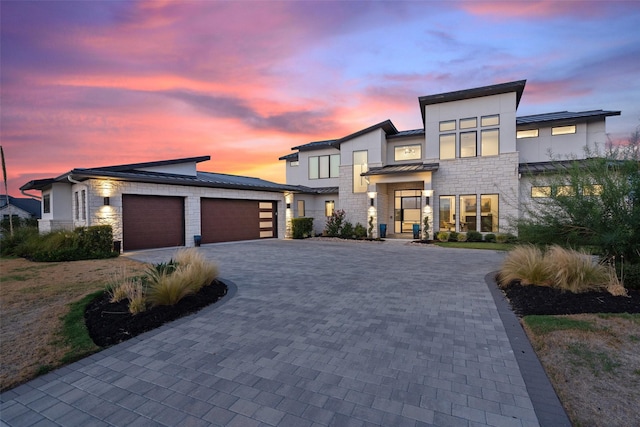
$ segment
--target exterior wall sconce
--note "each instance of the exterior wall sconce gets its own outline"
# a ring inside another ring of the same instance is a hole
[[[110,198],[111,197],[108,196],[104,197],[103,204],[105,206],[109,206],[110,204]]]
[[[433,194],[433,190],[423,190],[423,193],[425,197],[425,204],[426,206],[430,206],[430,199]]]
[[[372,191],[367,193],[369,198],[370,198],[370,206],[373,207],[374,205],[374,200],[377,194],[377,193]]]
[[[291,209],[291,203],[287,203],[286,205],[286,209]]]

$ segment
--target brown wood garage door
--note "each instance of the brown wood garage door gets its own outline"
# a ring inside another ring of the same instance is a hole
[[[184,198],[180,197],[133,195],[123,195],[123,250],[133,250],[164,247],[184,246],[185,242],[184,207]]]
[[[272,202],[263,202],[248,200],[220,199],[214,199],[202,198],[201,203],[201,223],[202,243],[211,243],[257,239],[262,238],[277,237],[276,222],[276,204]]]

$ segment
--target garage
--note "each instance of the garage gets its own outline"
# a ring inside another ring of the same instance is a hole
[[[122,195],[123,198],[123,250],[134,250],[165,247],[185,246],[185,238],[184,198],[180,197],[137,195]]]
[[[271,201],[264,201],[204,198],[201,201],[201,223],[202,243],[212,243],[277,237],[277,218],[276,203]]]

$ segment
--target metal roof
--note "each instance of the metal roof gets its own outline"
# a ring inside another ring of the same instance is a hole
[[[299,157],[299,155],[296,151],[296,153],[292,153],[284,156],[279,157],[278,161],[279,160],[296,161],[297,161]]]
[[[399,131],[398,133],[390,135],[387,136],[388,139],[394,139],[398,138],[409,137],[424,136],[425,134],[425,130],[423,129],[415,129],[413,130]]]
[[[338,149],[342,143],[381,128],[387,135],[394,135],[399,132],[390,120],[386,120],[361,130],[338,139],[311,142],[303,145],[292,147],[292,150],[307,151],[331,147]]]
[[[561,123],[559,122],[570,124],[589,121],[596,120],[611,116],[617,116],[622,113],[619,111],[591,110],[592,111],[574,112],[565,111],[540,114],[535,115],[521,116],[516,118],[516,125],[523,127],[534,124],[538,125],[546,123]]]
[[[381,167],[374,167],[370,168],[367,172],[362,173],[361,176],[383,175],[390,174],[395,174],[410,173],[428,171],[436,171],[439,167],[439,163],[430,163],[426,164],[422,163],[414,163],[410,164],[394,165],[389,165]]]
[[[425,107],[428,105],[482,97],[512,92],[516,92],[516,109],[517,109],[525,87],[526,80],[520,80],[511,82],[487,86],[463,90],[419,97],[419,101],[423,124],[425,123]]]
[[[307,151],[322,148],[335,147],[335,143],[339,140],[335,139],[330,140],[316,141],[305,144],[298,146],[292,147],[291,150]]]
[[[4,209],[8,205],[16,207],[30,214],[34,217],[41,218],[41,202],[38,200],[30,198],[17,198],[12,196],[0,195],[0,209]]]
[[[596,160],[601,158],[589,158],[585,159],[574,159],[555,161],[524,163],[519,164],[519,174],[536,175],[548,173],[552,173],[565,172],[576,166],[580,168],[588,167],[590,161]],[[608,160],[609,166],[614,166],[622,161]]]

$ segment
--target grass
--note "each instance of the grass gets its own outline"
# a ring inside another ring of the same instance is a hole
[[[435,242],[434,244],[438,246],[450,248],[478,249],[483,249],[503,251],[508,251],[514,248],[514,244],[501,243],[479,242]]]
[[[544,335],[555,331],[564,330],[589,331],[594,331],[596,330],[593,324],[587,321],[574,319],[566,317],[545,315],[530,315],[523,318],[524,323],[537,335]]]
[[[583,343],[575,343],[567,345],[567,351],[569,355],[569,360],[572,365],[578,367],[587,367],[595,376],[599,376],[601,372],[610,373],[612,372],[621,365],[617,360],[609,356],[606,352],[596,351],[593,350]]]
[[[542,285],[546,285],[550,283],[550,278],[544,262],[544,255],[541,249],[532,245],[523,245],[517,247],[508,253],[503,263],[500,273],[500,285],[504,286],[514,281],[520,281],[522,285],[529,285],[533,284]]]
[[[61,343],[69,347],[69,349],[62,359],[62,363],[69,363],[80,359],[99,350],[99,347],[95,345],[90,337],[84,321],[84,312],[87,305],[94,299],[103,293],[103,291],[98,291],[87,295],[78,301],[73,303],[69,304],[69,311],[62,319]]]

